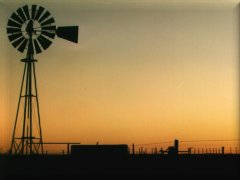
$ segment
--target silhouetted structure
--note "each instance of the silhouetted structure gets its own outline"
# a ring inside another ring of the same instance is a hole
[[[168,155],[174,156],[177,156],[178,154],[179,149],[178,151],[179,143],[179,141],[177,140],[174,141],[174,146],[172,146],[168,147],[168,151],[167,149]]]
[[[30,9],[27,4],[25,6],[18,8],[15,13],[14,11],[8,21],[7,30],[8,37],[14,48],[23,53],[26,49],[27,51],[26,59],[20,60],[25,63],[19,98],[17,110],[13,132],[10,153],[13,154],[27,155],[38,154],[40,149],[40,154],[44,154],[43,148],[42,131],[41,127],[39,105],[36,79],[35,66],[36,59],[34,59],[34,54],[40,53],[48,48],[51,44],[56,35],[61,38],[77,43],[78,41],[78,26],[68,26],[56,28],[54,19],[49,12],[40,6],[32,5]],[[34,117],[33,113],[35,110],[37,114],[36,124],[37,128],[33,128]],[[23,119],[21,125],[19,114],[21,107],[23,110]],[[19,123],[21,126],[20,132],[16,132]],[[35,101],[36,106],[32,105]]]

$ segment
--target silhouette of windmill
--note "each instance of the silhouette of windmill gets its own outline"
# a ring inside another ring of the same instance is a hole
[[[14,12],[12,14],[8,21],[7,30],[8,37],[14,48],[15,48],[22,53],[26,52],[26,57],[20,61],[25,63],[24,68],[19,97],[15,121],[13,130],[10,153],[13,154],[27,155],[38,154],[43,154],[43,149],[42,130],[41,126],[39,106],[35,67],[36,58],[34,60],[34,54],[39,54],[48,48],[51,44],[56,35],[59,37],[78,44],[78,26],[68,26],[56,27],[54,18],[51,15],[46,9],[37,5],[30,6],[26,5],[19,8]],[[20,109],[23,109],[23,117],[20,117]]]

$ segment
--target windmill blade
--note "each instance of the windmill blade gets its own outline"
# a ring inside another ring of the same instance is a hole
[[[16,48],[21,42],[25,40],[25,39],[22,35],[22,37],[12,43],[12,45]]]
[[[42,34],[50,38],[54,39],[55,35],[55,33],[53,33],[46,31],[41,31],[41,35]]]
[[[66,40],[76,43],[78,43],[78,26],[60,26],[62,27],[58,27],[56,31],[57,36]]]
[[[37,20],[38,20],[42,13],[43,13],[44,9],[44,8],[40,6],[38,9],[37,13],[34,19]]]
[[[19,8],[17,11],[19,15],[23,21],[24,22],[27,20],[25,16],[24,15],[22,8]]]
[[[25,5],[23,8],[23,10],[28,21],[30,18],[29,11],[28,6],[29,5]]]
[[[42,51],[39,44],[38,43],[36,39],[34,39],[33,43],[34,41],[35,50],[37,54],[42,52]]]
[[[17,33],[13,34],[9,36],[8,37],[10,41],[10,42],[15,40],[21,37],[22,35],[22,33]]]
[[[50,14],[47,10],[39,20],[39,24],[40,23],[46,19],[50,16]]]
[[[18,48],[19,51],[22,52],[25,50],[28,40],[29,39],[24,39],[24,40]]]
[[[23,24],[25,22],[20,18],[19,17],[15,12],[11,15],[11,19],[12,19],[17,22],[21,24]]]
[[[51,18],[47,20],[41,23],[40,22],[41,26],[44,26],[50,24],[55,23],[55,20],[52,18]]]
[[[56,30],[56,26],[43,26],[41,29],[43,30],[54,31]]]
[[[32,5],[32,9],[31,16],[32,19],[35,19],[35,17],[37,5]]]
[[[7,32],[8,34],[13,33],[17,33],[21,32],[21,29],[19,28],[12,28],[8,27],[7,30]]]
[[[19,28],[23,27],[22,26],[22,25],[16,22],[11,20],[10,18],[8,21],[8,24],[6,25]]]
[[[37,39],[39,43],[40,43],[44,50],[48,48],[52,43],[50,40],[41,35],[37,38]]]

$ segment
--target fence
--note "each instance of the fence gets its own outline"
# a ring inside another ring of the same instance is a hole
[[[178,154],[240,154],[240,144],[237,146],[229,146],[226,144],[220,145],[224,141],[235,141],[239,142],[240,140],[198,140],[196,141],[180,141],[178,150],[177,149]],[[128,146],[130,155],[131,154],[167,154],[169,150],[169,148],[173,148],[173,142],[171,141],[166,141],[164,142],[153,143],[139,144],[129,144]],[[44,147],[45,151],[44,153],[48,155],[69,155],[69,151],[70,147],[71,144],[75,144],[77,143],[69,143],[63,142],[65,143],[48,143],[44,144],[45,148]],[[218,142],[218,145],[216,145],[211,147],[211,146],[213,142]],[[58,148],[54,147],[53,146],[54,145],[58,145]],[[50,145],[51,145],[51,147],[46,147]]]
[[[235,148],[231,147],[224,147],[224,151],[222,148],[223,147],[205,148],[198,148],[190,147],[186,149],[180,149],[178,152],[178,154],[240,154],[240,148],[236,147]],[[162,148],[154,147],[146,147],[142,146],[138,147],[134,147],[134,151],[129,145],[129,150],[130,154],[163,154],[168,152],[167,147],[166,149]]]
[[[181,141],[175,140],[174,144],[175,143],[178,143],[173,145],[172,147],[172,141],[168,141],[155,143],[141,144],[137,144],[135,145],[133,144],[129,146],[129,150],[130,154],[164,154],[169,152],[169,150],[174,150],[179,154],[240,154],[240,140],[238,139],[233,139],[231,140],[199,140],[185,141]],[[235,147],[230,145],[233,145],[234,143]],[[181,146],[178,144],[180,142]]]

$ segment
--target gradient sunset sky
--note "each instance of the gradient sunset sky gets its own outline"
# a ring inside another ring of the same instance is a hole
[[[69,3],[48,3],[44,1],[23,1],[19,4],[14,1],[0,1],[0,83],[0,145],[4,151],[9,148],[15,118],[20,87],[24,64],[19,61],[26,56],[13,48],[7,37],[6,30],[7,20],[17,8],[26,4],[30,5],[36,3],[44,7],[52,14],[58,26],[79,25],[79,43],[75,44],[56,37],[53,43],[45,52],[35,56],[38,60],[36,67],[43,138],[44,142],[69,141],[80,142],[84,144],[95,144],[97,141],[102,144],[141,144],[166,141],[172,141],[176,138],[181,141],[211,139],[239,139],[239,15],[236,1],[229,3],[205,3],[181,3],[162,1],[112,1],[86,1],[69,1]],[[233,147],[239,147],[239,141],[215,143],[210,146],[229,145]],[[197,144],[201,147],[206,147],[206,144]]]

